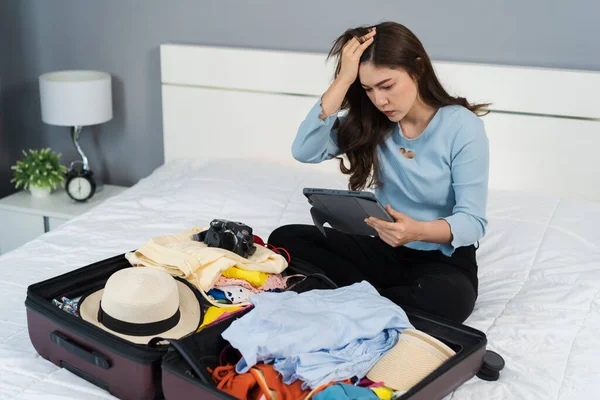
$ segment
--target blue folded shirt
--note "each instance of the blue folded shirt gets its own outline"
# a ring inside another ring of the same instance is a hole
[[[314,400],[379,400],[379,397],[374,392],[369,389],[355,386],[343,383],[339,383],[328,387],[313,397]]]
[[[221,336],[242,353],[242,358],[236,366],[237,373],[243,373],[258,362],[273,363],[275,369],[283,375],[283,382],[289,384],[298,379],[303,381],[303,388],[315,388],[323,384],[355,377],[362,378],[381,357],[396,344],[399,335],[404,329],[413,327],[403,309],[381,295],[369,282],[362,282],[331,290],[314,290],[299,294],[291,291],[280,293],[262,293],[251,295],[248,300],[254,305],[254,310],[232,323]]]

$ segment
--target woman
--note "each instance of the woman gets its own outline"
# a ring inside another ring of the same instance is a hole
[[[291,255],[315,265],[339,285],[346,285],[366,279],[385,296],[400,305],[411,307],[462,323],[472,312],[478,292],[476,244],[484,236],[487,224],[486,209],[489,160],[488,142],[483,123],[478,117],[487,105],[471,105],[464,98],[451,97],[438,81],[429,58],[418,38],[403,25],[387,21],[374,27],[351,29],[336,40],[329,55],[338,57],[335,80],[300,125],[292,147],[294,157],[301,162],[318,163],[345,153],[350,163],[347,168],[340,158],[340,169],[349,176],[349,189],[358,191],[373,186],[375,194],[396,222],[388,222],[371,217],[364,221],[378,232],[378,237],[349,235],[328,228],[326,238],[312,225],[291,225],[278,228],[269,236],[269,243],[287,249]],[[339,110],[347,110],[347,116],[338,117]]]

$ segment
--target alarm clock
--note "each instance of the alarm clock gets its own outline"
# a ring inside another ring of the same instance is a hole
[[[93,172],[88,169],[81,169],[71,168],[66,176],[65,189],[70,198],[78,202],[84,202],[90,199],[94,194],[96,190],[96,183],[93,177]]]

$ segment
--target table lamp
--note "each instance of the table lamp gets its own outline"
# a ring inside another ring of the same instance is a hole
[[[66,177],[65,188],[69,196],[77,201],[85,201],[92,197],[96,190],[96,184],[92,172],[89,168],[88,160],[78,142],[82,127],[104,123],[112,119],[113,115],[112,107],[111,78],[110,74],[103,72],[87,70],[75,70],[71,71],[57,71],[44,74],[39,77],[41,109],[42,120],[47,124],[70,127],[73,143],[81,158],[81,168],[75,168],[73,162]]]

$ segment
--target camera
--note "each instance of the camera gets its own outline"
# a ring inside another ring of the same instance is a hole
[[[238,222],[221,219],[215,219],[211,221],[209,229],[194,236],[194,240],[201,241],[205,243],[208,247],[216,247],[225,249],[233,252],[244,258],[253,255],[256,250],[254,243],[254,238],[252,228],[242,222]]]

